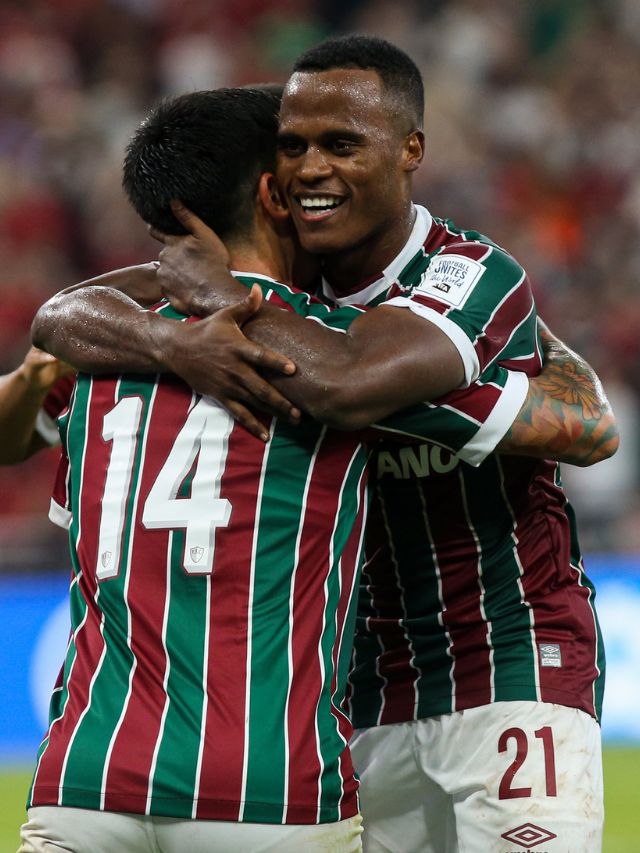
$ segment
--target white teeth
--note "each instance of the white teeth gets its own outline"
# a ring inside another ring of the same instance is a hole
[[[321,210],[323,211],[332,209],[338,206],[342,203],[342,199],[335,197],[328,197],[318,197],[300,198],[299,201],[302,207],[305,211],[316,210]]]

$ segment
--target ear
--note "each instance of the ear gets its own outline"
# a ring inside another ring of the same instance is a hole
[[[423,159],[425,150],[425,142],[424,133],[419,130],[415,130],[405,137],[403,144],[403,154],[402,159],[404,171],[410,172],[418,169]]]
[[[258,190],[258,196],[261,203],[266,211],[273,220],[277,221],[286,220],[289,216],[289,211],[284,202],[278,189],[275,177],[272,173],[263,173],[260,178]]]

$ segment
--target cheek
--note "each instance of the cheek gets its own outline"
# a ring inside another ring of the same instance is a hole
[[[275,173],[276,181],[279,187],[282,188],[287,185],[293,171],[293,167],[290,161],[279,156],[276,161],[276,168]]]

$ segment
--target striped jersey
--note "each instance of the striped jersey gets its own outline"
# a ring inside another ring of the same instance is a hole
[[[251,436],[214,402],[196,395],[174,376],[94,376],[79,375],[68,407],[59,420],[63,452],[50,517],[69,529],[72,569],[70,590],[71,632],[66,658],[51,700],[49,728],[40,748],[28,805],[56,805],[187,818],[298,824],[335,821],[357,813],[357,785],[347,745],[352,727],[342,708],[351,654],[368,499],[365,472],[369,451],[359,435],[332,431],[308,419],[296,427],[273,419],[267,445]],[[380,424],[386,434],[418,436],[433,435],[440,453],[473,457],[495,442],[513,419],[500,401],[509,396],[507,372],[500,368],[478,389],[483,417],[470,417],[464,390],[445,409],[424,405]],[[335,311],[270,279],[254,276],[241,279],[248,285],[257,280],[269,301],[342,331],[361,310],[348,307]],[[179,320],[167,303],[155,309]]]
[[[368,527],[347,707],[356,728],[405,721],[507,700],[545,701],[580,708],[599,720],[604,678],[604,655],[594,604],[595,592],[585,573],[576,536],[574,515],[562,489],[558,465],[550,462],[491,454],[478,468],[455,456],[445,456],[431,441],[403,448],[386,443],[377,446],[372,465],[373,500]],[[382,301],[420,313],[447,333],[463,357],[468,381],[496,363],[518,367],[532,376],[540,368],[540,354],[533,326],[535,313],[527,277],[515,260],[478,232],[463,231],[420,208],[410,242],[380,278],[338,301],[343,304]]]

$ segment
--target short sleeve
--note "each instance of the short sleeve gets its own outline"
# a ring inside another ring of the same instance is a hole
[[[409,309],[438,326],[451,340],[458,350],[464,365],[466,386],[476,380],[487,368],[497,362],[534,376],[541,369],[542,360],[537,334],[537,317],[529,280],[524,270],[510,255],[494,245],[473,241],[451,244],[434,255],[418,283],[407,293],[389,300],[386,304]]]
[[[374,426],[374,435],[379,438],[426,440],[441,446],[473,466],[479,466],[489,454],[493,452],[517,416],[525,400],[528,390],[528,377],[522,372],[509,370],[499,365],[494,365],[468,387],[457,390],[437,400],[404,410],[389,417]]]
[[[60,443],[57,419],[64,410],[68,407],[74,385],[75,377],[70,375],[60,378],[47,395],[36,419],[35,430],[46,443],[53,446]]]

